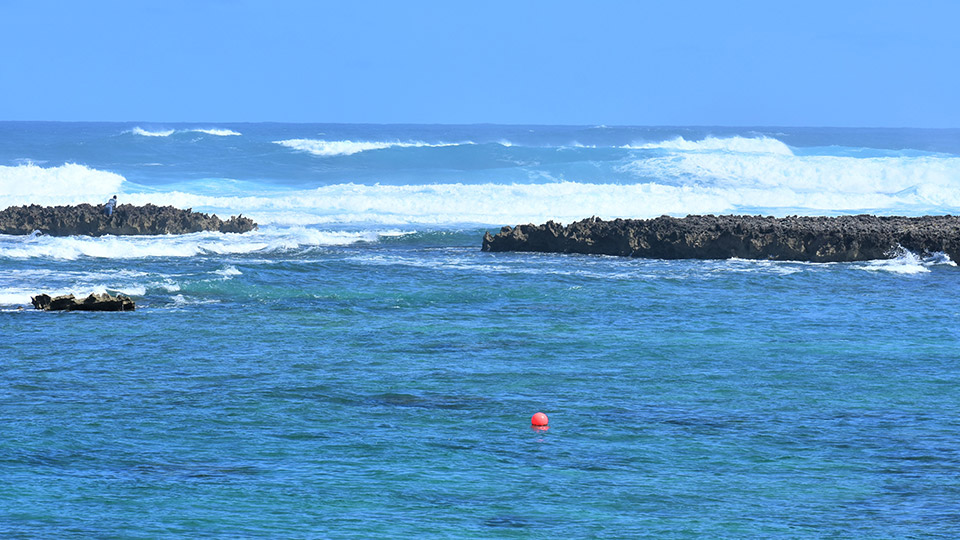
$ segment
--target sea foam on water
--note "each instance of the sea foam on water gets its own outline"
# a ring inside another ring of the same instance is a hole
[[[424,181],[390,181],[391,168],[372,178],[367,165],[348,166],[342,175],[313,182],[308,177],[290,185],[250,178],[222,179],[174,177],[175,182],[151,183],[157,168],[132,164],[114,171],[73,163],[43,167],[33,164],[0,167],[0,205],[100,203],[115,192],[122,195],[121,203],[170,205],[226,215],[242,213],[265,225],[289,226],[320,225],[432,225],[479,224],[492,226],[552,220],[570,222],[593,214],[607,218],[648,218],[663,215],[736,213],[797,214],[875,213],[912,215],[960,211],[960,157],[941,153],[874,151],[826,146],[816,149],[790,147],[774,137],[710,136],[698,140],[679,137],[617,145],[571,143],[571,146],[533,146],[493,141],[481,144],[407,139],[368,141],[348,139],[270,138],[263,142],[276,148],[274,160],[293,159],[298,153],[307,153],[325,168],[328,157],[352,155],[359,159],[376,158],[376,167],[382,167],[378,152],[393,148],[397,170],[424,169]],[[428,155],[409,160],[402,151],[409,148],[423,150],[464,144],[464,160],[476,169],[462,172],[432,169]],[[245,139],[249,136],[224,128],[191,128]],[[194,152],[203,150],[204,141],[180,141]],[[388,181],[354,181],[353,169],[371,179]],[[598,174],[617,181],[588,181],[583,178]],[[577,153],[568,156],[557,152],[576,146]]]

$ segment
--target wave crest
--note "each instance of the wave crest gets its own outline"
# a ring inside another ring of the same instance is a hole
[[[398,147],[443,147],[458,146],[462,144],[473,144],[472,142],[456,143],[430,143],[419,141],[409,141],[405,142],[397,141],[362,141],[342,140],[332,141],[313,139],[288,139],[273,142],[295,150],[307,152],[314,155],[325,157],[352,155],[360,152]]]
[[[125,179],[120,174],[89,168],[83,165],[69,163],[60,166],[52,167],[42,167],[32,164],[13,166],[0,166],[0,209],[10,206],[26,204],[63,204],[98,203],[113,194],[120,192]]]
[[[215,136],[241,136],[241,133],[233,130],[222,128],[194,128],[182,130],[168,129],[148,130],[138,126],[126,132],[141,136],[150,137],[168,137],[177,133],[200,133]]]
[[[166,130],[161,130],[151,131],[144,129],[140,127],[134,127],[130,132],[130,133],[141,136],[152,137],[167,137],[176,132],[172,129]]]
[[[922,256],[900,247],[893,258],[883,260],[869,261],[857,266],[861,269],[870,272],[886,272],[896,274],[904,274],[908,275],[930,273],[929,268],[935,266],[956,266],[955,262],[950,259],[944,252],[938,252]]]
[[[75,260],[82,257],[106,259],[178,258],[209,255],[236,255],[254,253],[269,253],[304,248],[347,245],[359,242],[376,242],[382,233],[376,230],[354,231],[327,231],[302,227],[284,228],[274,228],[242,234],[228,234],[207,232],[182,235],[88,237],[84,236],[55,237],[49,236],[0,236],[0,258],[22,259],[41,258],[46,259]],[[221,275],[239,275],[237,268],[226,267]],[[384,231],[385,236],[392,231]]]
[[[633,161],[621,169],[645,178],[672,179],[688,184],[713,185],[731,188],[736,187],[763,188],[773,190],[787,189],[805,192],[916,196],[936,203],[960,204],[960,195],[957,191],[957,180],[960,176],[960,159],[928,156],[859,158],[832,156],[749,155],[718,153],[695,153],[655,157]]]
[[[205,129],[197,128],[188,131],[194,132],[201,133],[209,135],[218,136],[241,136],[241,133],[233,130],[228,129],[212,128]]]
[[[717,152],[759,154],[771,154],[787,156],[794,156],[792,150],[784,143],[774,138],[764,137],[755,138],[738,136],[721,138],[709,136],[701,140],[695,141],[689,141],[681,137],[670,140],[651,143],[625,145],[621,148],[630,149],[658,149],[674,151],[695,152]]]
[[[179,192],[140,194],[126,194],[123,199],[137,205],[149,203],[210,211],[225,215],[241,212],[263,225],[370,224],[384,225],[509,224],[548,220],[571,221],[585,217],[583,212],[610,217],[652,217],[666,213],[673,214],[720,212],[732,208],[725,194],[716,190],[697,190],[657,184],[618,185],[558,182],[543,184],[468,184],[384,185],[341,184],[268,196],[239,196],[229,197],[205,196]]]

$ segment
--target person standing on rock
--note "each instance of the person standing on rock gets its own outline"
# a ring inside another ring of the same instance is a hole
[[[114,212],[117,201],[117,196],[115,195],[110,199],[109,199],[105,205],[104,212],[107,217],[112,217]]]

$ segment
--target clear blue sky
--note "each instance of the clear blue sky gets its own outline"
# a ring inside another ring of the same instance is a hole
[[[0,0],[0,120],[190,121],[195,122],[260,121],[390,123],[539,123],[543,124],[960,127],[960,1],[684,1],[522,0],[500,1],[383,1],[231,0],[95,1]]]

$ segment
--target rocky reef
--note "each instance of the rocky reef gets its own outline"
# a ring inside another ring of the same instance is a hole
[[[85,298],[79,299],[71,294],[52,298],[45,293],[31,298],[31,302],[36,309],[48,311],[135,311],[135,302],[127,296],[121,294],[114,296],[104,293],[99,294],[91,294]]]
[[[594,254],[667,259],[720,259],[733,258],[828,262],[859,261],[890,258],[900,247],[919,254],[944,251],[952,260],[960,260],[960,216],[888,217],[865,215],[833,217],[787,217],[690,215],[684,218],[662,217],[646,220],[605,220],[590,218],[564,226],[551,221],[543,225],[521,225],[503,228],[495,236],[487,232],[483,239],[482,251],[497,252],[513,251]]]
[[[36,205],[10,207],[0,212],[0,234],[25,235],[36,231],[55,236],[85,235],[89,236],[182,234],[206,231],[241,233],[257,229],[253,219],[235,216],[225,221],[216,216],[167,206],[146,205],[136,206],[126,204],[118,206],[112,216],[105,216],[102,205],[81,204],[74,206],[63,206],[47,207]]]

